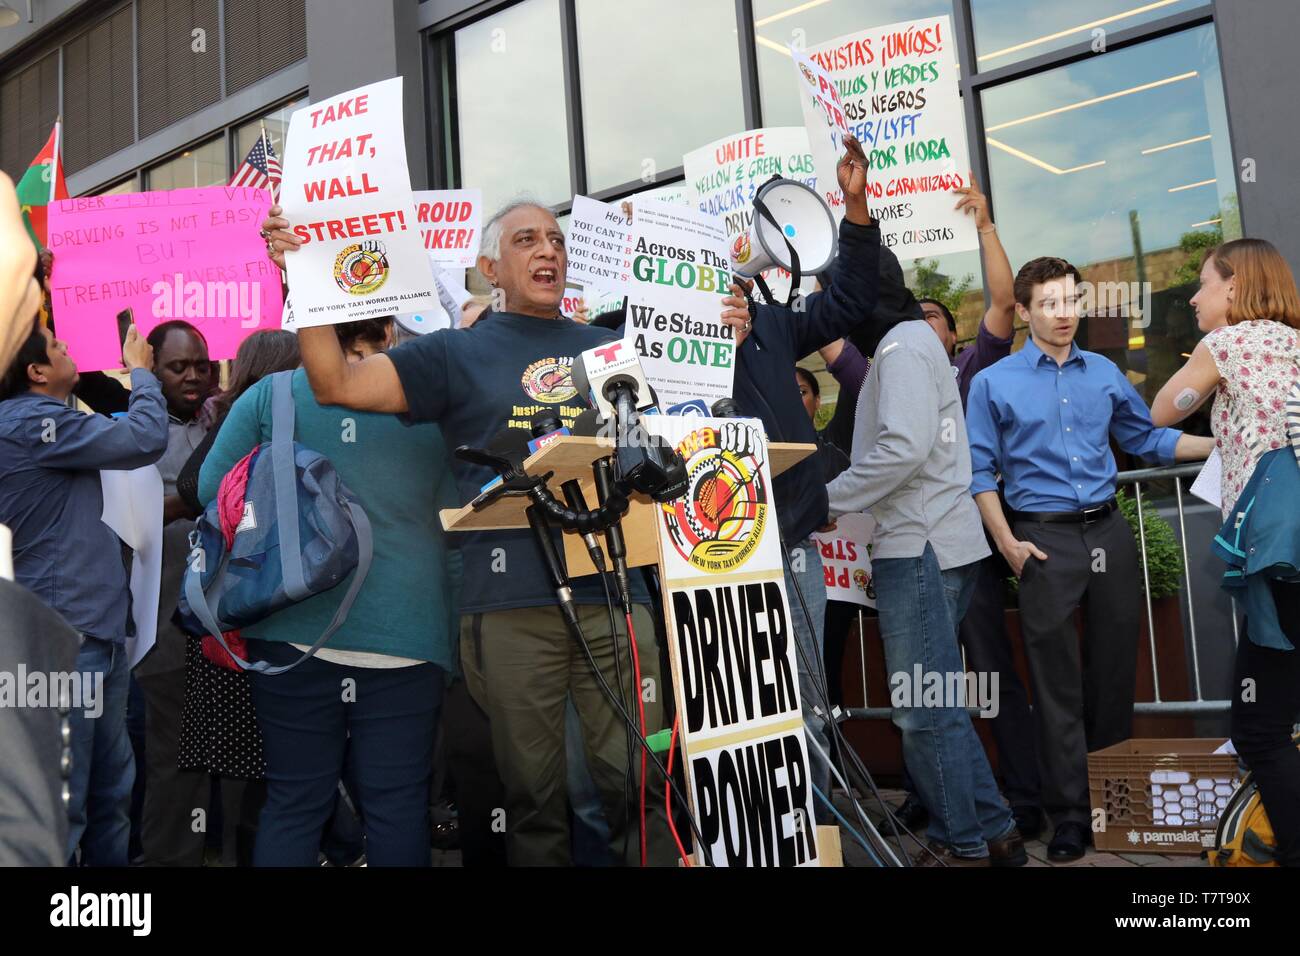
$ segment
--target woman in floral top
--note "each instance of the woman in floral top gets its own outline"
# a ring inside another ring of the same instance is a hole
[[[1226,521],[1261,457],[1288,444],[1286,406],[1289,393],[1300,383],[1300,295],[1288,264],[1268,241],[1243,238],[1209,251],[1203,260],[1199,291],[1192,300],[1200,329],[1206,333],[1185,366],[1160,390],[1152,409],[1155,424],[1169,427],[1189,416],[1212,396],[1211,425],[1222,460],[1222,512]],[[1300,752],[1291,741],[1291,728],[1300,707],[1300,621],[1300,582],[1274,581],[1270,583],[1280,625],[1293,649],[1259,645],[1251,638],[1248,620],[1238,647],[1233,698],[1232,737],[1239,754],[1254,772],[1277,842],[1277,859],[1284,865],[1300,866]]]

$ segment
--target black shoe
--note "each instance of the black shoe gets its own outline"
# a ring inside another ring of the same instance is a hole
[[[1029,841],[1037,839],[1041,834],[1044,827],[1044,817],[1040,808],[1030,805],[1013,806],[1012,811],[1017,829],[1024,840]]]
[[[929,815],[927,810],[916,795],[909,793],[903,803],[895,812],[895,816],[899,823],[909,831],[916,832],[928,825]]]
[[[1067,821],[1058,826],[1048,848],[1048,859],[1052,862],[1070,862],[1082,858],[1090,839],[1090,834],[1087,826],[1079,822]]]
[[[1017,867],[1027,865],[1028,859],[1022,837],[1016,829],[1012,828],[1002,839],[988,842],[990,864],[994,867]]]

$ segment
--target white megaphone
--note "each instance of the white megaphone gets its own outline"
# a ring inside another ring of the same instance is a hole
[[[744,278],[755,278],[768,269],[779,268],[793,273],[797,271],[805,275],[818,274],[828,269],[837,254],[837,230],[833,213],[816,191],[799,182],[779,177],[774,177],[759,188],[753,201],[754,211],[750,231],[734,238],[730,251],[730,261],[733,273]],[[797,253],[798,263],[793,262],[791,248]],[[797,275],[793,284],[796,289],[801,279]]]

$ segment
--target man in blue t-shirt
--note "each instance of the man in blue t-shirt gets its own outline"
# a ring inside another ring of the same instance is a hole
[[[486,223],[478,268],[497,290],[497,309],[470,328],[432,332],[388,352],[348,365],[331,328],[307,328],[298,332],[304,364],[319,402],[364,410],[397,413],[410,422],[439,422],[449,446],[487,447],[507,429],[527,438],[533,414],[550,409],[570,427],[586,406],[572,384],[571,367],[576,355],[616,338],[615,333],[573,322],[560,313],[567,265],[564,236],[552,212],[535,202],[519,201],[506,206]],[[623,797],[628,755],[625,724],[603,693],[582,652],[569,635],[530,530],[467,533],[459,537],[464,567],[461,600],[461,663],[471,694],[489,716],[496,762],[506,788],[505,823],[509,861],[515,865],[565,865],[571,863],[565,784],[565,700],[571,696],[578,712],[593,778],[601,791],[616,857],[622,857],[625,827],[634,826]],[[663,730],[660,658],[646,590],[634,576],[634,622],[642,687],[654,688],[645,704],[645,733]],[[600,579],[593,575],[572,582],[581,626],[610,687],[617,687],[612,638]],[[668,864],[674,856],[661,800],[647,801],[648,862]],[[463,502],[471,500],[495,475],[488,467],[455,461],[454,470]],[[275,208],[265,225],[273,257],[300,244]],[[624,666],[623,706],[635,717],[638,688]],[[631,863],[638,841],[627,841]]]

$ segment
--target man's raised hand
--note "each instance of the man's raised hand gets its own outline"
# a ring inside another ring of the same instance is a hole
[[[847,220],[859,225],[871,225],[871,220],[867,205],[866,192],[868,161],[860,143],[851,135],[846,134],[843,139],[846,150],[837,167],[837,176],[840,187],[845,197]]]

